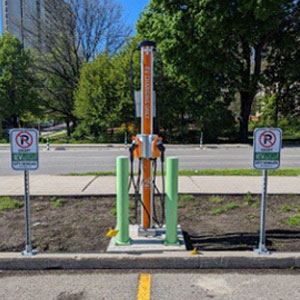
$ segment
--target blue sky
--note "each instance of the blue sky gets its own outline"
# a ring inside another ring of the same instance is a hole
[[[124,11],[124,15],[125,19],[128,23],[128,25],[132,25],[133,26],[135,24],[139,17],[139,15],[143,10],[146,5],[151,1],[149,0],[117,0],[123,7]]]

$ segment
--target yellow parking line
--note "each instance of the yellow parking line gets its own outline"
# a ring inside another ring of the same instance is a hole
[[[137,300],[150,300],[151,290],[151,274],[140,274],[139,283],[138,289]]]

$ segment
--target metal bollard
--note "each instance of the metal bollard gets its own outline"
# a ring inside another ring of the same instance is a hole
[[[178,228],[178,187],[178,157],[168,157],[166,160],[166,235],[164,243],[166,245],[179,245],[179,242],[177,234]]]
[[[50,148],[50,144],[49,137],[49,133],[47,136],[46,144],[46,148],[49,152]]]
[[[117,166],[117,230],[119,231],[116,237],[115,245],[130,245],[131,241],[129,235],[129,212],[128,214],[129,207],[128,200],[129,202],[128,187],[128,157],[124,156],[119,156],[121,157],[117,157],[117,162],[116,160]]]
[[[125,132],[124,137],[124,144],[126,150],[128,147],[128,143],[127,132]]]
[[[203,147],[203,132],[201,132],[200,141],[200,148],[202,151]]]

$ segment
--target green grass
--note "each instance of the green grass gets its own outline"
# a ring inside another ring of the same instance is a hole
[[[284,206],[283,204],[281,208],[282,212],[289,212],[293,210],[293,207],[292,207],[288,205],[284,204]]]
[[[257,207],[258,209],[258,204],[259,203],[255,202],[251,205],[251,207],[256,209]]]
[[[245,200],[248,205],[250,205],[252,202],[252,196],[250,191],[249,190],[245,196]]]
[[[196,199],[195,196],[188,194],[182,194],[184,195],[180,195],[179,197],[181,201],[194,201]]]
[[[232,202],[230,203],[225,205],[217,208],[213,210],[212,209],[211,215],[219,215],[233,209],[238,208],[238,205],[236,203]]]
[[[288,224],[290,226],[300,226],[300,215],[295,215],[289,218],[289,219],[284,221],[284,223]]]
[[[72,138],[68,138],[67,133],[66,131],[62,132],[55,132],[49,135],[49,138],[50,146],[53,144],[57,145],[58,144],[95,144],[96,142],[91,139],[89,139],[77,140]],[[44,136],[40,136],[40,143],[46,143],[47,139],[47,135],[42,135]]]
[[[9,197],[0,197],[0,211],[7,211],[17,209],[23,207],[24,205],[23,201],[18,201],[20,200],[13,199]]]
[[[296,205],[289,205],[283,204],[281,208],[282,212],[284,212],[297,211],[295,212],[299,211],[300,207]]]
[[[210,196],[212,197],[209,197],[209,201],[211,202],[220,204],[224,202],[224,198],[214,196]]]
[[[195,200],[196,198],[195,196],[188,194],[182,194],[184,195],[180,195],[178,201],[178,208],[184,208],[186,204],[186,202],[191,202]]]
[[[261,176],[263,172],[259,170],[247,169],[201,169],[199,170],[179,170],[179,175],[182,176]],[[300,176],[300,168],[293,168],[289,169],[270,170],[267,175],[274,176]],[[114,176],[117,174],[113,171],[103,171],[99,172],[75,173],[68,173],[62,175],[71,176]],[[157,176],[161,174],[161,172],[157,172]]]
[[[65,203],[64,199],[58,198],[57,200],[54,196],[51,200],[50,198],[50,206],[53,208],[58,208],[63,207]]]
[[[117,210],[118,209],[114,208],[110,210],[110,214],[114,216],[118,215],[117,214]]]
[[[261,176],[263,171],[251,169],[201,169],[199,170],[179,170],[179,175],[184,176]],[[300,174],[300,168],[293,168],[289,169],[270,170],[267,175],[274,176],[299,176]]]

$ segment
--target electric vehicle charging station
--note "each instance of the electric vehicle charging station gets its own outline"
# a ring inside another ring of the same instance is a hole
[[[156,159],[161,156],[164,157],[164,147],[162,142],[162,138],[153,132],[154,117],[156,116],[156,108],[155,93],[153,88],[154,84],[153,79],[153,58],[156,45],[153,41],[142,41],[137,48],[141,53],[141,92],[135,91],[136,116],[141,118],[141,133],[134,137],[132,145],[130,148],[131,156],[133,152],[133,157],[141,161],[142,168],[141,201],[141,224],[139,230],[140,233],[149,233],[154,227],[153,221],[154,205],[154,196],[153,167]]]
[[[133,91],[135,98],[136,117],[141,118],[141,133],[133,137],[131,146],[129,147],[130,167],[130,179],[128,188],[128,172],[129,168],[128,157],[117,157],[117,233],[116,237],[112,239],[107,251],[110,252],[118,251],[115,247],[124,246],[123,251],[140,250],[142,247],[160,250],[163,248],[156,248],[167,246],[173,250],[182,250],[185,246],[182,232],[178,225],[177,201],[178,201],[178,157],[167,157],[166,162],[167,175],[165,188],[164,168],[165,154],[165,149],[162,138],[158,133],[154,132],[156,112],[156,96],[154,90],[154,83],[153,60],[156,49],[156,44],[151,41],[143,41],[139,45],[133,52],[140,51],[141,57],[141,91]],[[130,187],[132,183],[135,191],[135,225],[129,225],[128,210],[128,196]],[[160,192],[156,184],[157,161],[160,157],[161,163],[161,167],[162,191]],[[134,170],[134,161],[138,159],[138,174],[135,181]],[[160,202],[160,214],[158,219],[156,201],[158,195]],[[140,204],[140,224],[138,224],[138,204]]]

